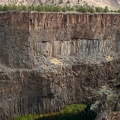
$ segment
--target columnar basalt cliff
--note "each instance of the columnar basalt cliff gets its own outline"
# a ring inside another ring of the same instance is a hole
[[[88,14],[66,13],[68,14],[60,13],[48,13],[26,12],[4,12],[0,14],[0,120],[6,120],[15,116],[32,113],[43,113],[47,112],[58,111],[62,107],[67,104],[85,102],[85,103],[90,102],[94,99],[94,94],[100,87],[105,85],[116,77],[117,68],[120,63],[120,19],[120,14]]]

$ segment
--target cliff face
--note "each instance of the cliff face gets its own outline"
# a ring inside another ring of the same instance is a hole
[[[0,28],[1,32],[0,37],[1,37],[0,42],[3,43],[0,47],[1,49],[1,58],[0,58],[2,63],[10,67],[21,68],[33,68],[41,62],[41,58],[39,61],[39,57],[43,56],[54,57],[62,55],[63,56],[70,56],[77,55],[82,57],[84,56],[88,56],[101,54],[104,55],[108,55],[113,54],[110,52],[117,52],[119,48],[119,37],[120,25],[119,27],[120,15],[118,14],[82,14],[72,14],[52,13],[1,13],[0,20],[1,18],[0,25],[1,24]]]
[[[94,92],[103,85],[105,85],[108,81],[112,81],[115,77],[116,69],[119,63],[120,54],[120,14],[79,14],[71,13],[73,14],[53,13],[41,13],[33,12],[35,13],[15,12],[5,12],[0,14],[0,80],[0,115],[2,120],[7,119],[14,116],[19,115],[31,113],[41,113],[54,111],[58,111],[62,107],[67,104],[82,102],[92,102]]]

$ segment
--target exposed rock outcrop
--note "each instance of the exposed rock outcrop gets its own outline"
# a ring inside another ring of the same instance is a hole
[[[62,107],[67,104],[83,102],[90,102],[94,99],[96,91],[102,86],[107,84],[111,81],[116,78],[116,74],[117,67],[120,63],[120,55],[119,57],[120,49],[120,14],[82,14],[44,13],[39,13],[35,12],[31,13],[21,12],[4,12],[0,14],[0,80],[0,120],[6,120],[10,117],[31,113],[41,113],[54,111],[58,111]]]

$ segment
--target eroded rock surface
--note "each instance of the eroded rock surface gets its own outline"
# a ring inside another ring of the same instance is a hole
[[[46,13],[41,13],[33,12],[28,13],[24,12],[5,12],[0,14],[0,81],[0,120],[6,120],[15,116],[31,113],[42,113],[54,111],[58,111],[62,107],[67,104],[86,102],[84,103],[92,102],[98,89],[112,81],[116,78],[116,74],[117,68],[120,63],[120,23],[120,14],[82,14]]]

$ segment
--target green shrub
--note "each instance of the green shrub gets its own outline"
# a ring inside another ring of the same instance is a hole
[[[28,5],[28,10],[32,11],[36,10],[36,7],[34,5],[30,5],[29,7]],[[27,6],[26,9],[23,5],[22,7],[27,10]]]
[[[120,9],[116,11],[118,12],[119,13],[120,13]]]
[[[78,6],[76,10],[78,12],[80,12],[84,13],[88,12],[88,7],[84,6]]]
[[[39,11],[45,12],[45,7],[43,5],[38,7],[41,7],[39,9],[41,10]]]
[[[109,12],[109,10],[108,6],[105,6],[104,11],[105,13]]]
[[[14,118],[14,120],[34,120],[38,118],[38,116],[37,115],[29,114],[30,115],[26,115]]]
[[[62,9],[62,12],[66,12],[67,10],[66,6],[65,8],[64,6]]]
[[[27,6],[23,5],[21,6],[22,10],[23,11],[27,11],[27,9],[28,11]],[[31,10],[32,10],[32,9],[31,8]]]
[[[0,6],[0,11],[4,10],[3,9],[3,6],[1,4]]]
[[[74,11],[74,8],[70,6],[66,6],[66,10],[69,11]]]
[[[91,7],[89,7],[88,11],[91,13],[95,13],[96,12],[95,8]]]
[[[114,12],[112,9],[111,12]]]
[[[104,9],[101,7],[96,7],[95,10],[96,8],[96,12],[104,12]]]
[[[82,104],[74,104],[66,106],[60,110],[60,114],[64,115],[65,113],[65,115],[68,114],[76,114],[82,112],[84,109],[85,111],[86,105]]]
[[[13,4],[11,5],[10,6],[11,9],[9,10],[18,10],[18,9],[17,5]]]
[[[42,11],[41,8],[41,6],[39,5],[37,6],[36,7],[36,11],[40,11],[38,12]]]
[[[6,4],[2,7],[2,11],[6,11],[10,9],[9,8]]]
[[[46,119],[48,117],[53,117],[57,118],[62,116],[63,117],[67,115],[73,115],[74,113],[74,115],[79,113],[86,109],[86,105],[82,104],[71,104],[73,105],[68,105],[61,109],[60,112],[55,112],[43,114],[37,115],[33,115],[31,114],[18,117],[14,118],[14,120],[31,120],[40,119],[40,120],[45,118]]]
[[[36,7],[36,10],[39,11],[45,12],[45,7],[42,5],[40,5]]]
[[[76,6],[76,11],[78,12],[82,12],[82,6]]]

